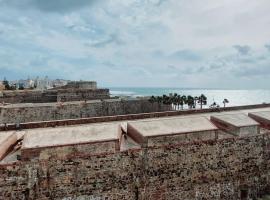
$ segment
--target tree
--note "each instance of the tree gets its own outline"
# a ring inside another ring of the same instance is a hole
[[[194,97],[193,97],[189,95],[187,97],[187,104],[190,109],[193,108],[194,108]]]
[[[204,104],[205,106],[207,103],[207,97],[203,94],[202,93],[198,99],[198,102],[200,105],[201,110]]]
[[[224,107],[225,108],[227,103],[229,103],[228,99],[225,98],[223,101]]]
[[[159,105],[162,103],[162,97],[158,96],[157,99],[156,99]]]
[[[178,106],[177,110],[179,110],[181,104],[182,98],[180,95],[177,95],[176,99],[177,103],[177,108]]]
[[[183,96],[181,96],[180,104],[181,106],[182,111],[184,108],[184,104],[188,103],[187,102],[187,98],[184,94]]]
[[[23,85],[24,84],[19,84],[19,88],[17,89],[22,90],[24,90],[25,89]]]
[[[200,98],[196,96],[192,99],[194,99],[194,104],[193,105],[195,109],[196,107],[196,103],[197,103],[199,99]]]
[[[148,101],[152,104],[155,102],[156,102],[156,100],[155,96],[151,96]]]
[[[212,102],[214,103],[210,105],[210,108],[219,108],[220,107],[216,102]]]
[[[4,77],[3,84],[5,86],[5,90],[10,90],[10,86],[8,80],[5,78]]]
[[[175,92],[173,96],[171,96],[171,101],[174,106],[175,111],[177,109],[178,99],[177,98],[178,94],[176,93]]]

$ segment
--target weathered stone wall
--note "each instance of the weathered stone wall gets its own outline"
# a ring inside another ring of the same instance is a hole
[[[65,85],[57,88],[66,89],[75,89],[73,88],[80,89],[90,89],[94,90],[97,89],[97,82],[93,81],[71,81],[69,82]]]
[[[49,157],[61,158],[59,159],[64,158],[69,155],[76,154],[81,154],[85,152],[87,152],[92,155],[100,154],[115,153],[120,150],[119,143],[118,139],[117,141],[98,142],[94,143],[76,144],[65,145],[61,146],[57,146],[38,148],[22,148],[21,153],[21,159],[25,161],[28,160],[45,160],[51,158]]]
[[[218,132],[219,131],[199,131],[201,132],[187,133],[183,134],[173,135],[154,137],[149,137],[144,145],[145,146],[155,146],[168,145],[172,145],[180,143],[186,143],[194,141],[212,140],[216,139]]]
[[[0,102],[11,103],[46,103],[48,102],[67,101],[92,100],[95,99],[106,99],[110,98],[109,89],[58,89],[55,89],[51,90],[43,90],[45,91],[37,90],[32,90],[1,91],[0,94]]]
[[[98,199],[135,199],[156,200],[161,199],[174,200],[178,199],[189,200],[213,199],[234,200],[250,198],[255,199],[269,189],[270,171],[270,133],[266,134],[243,138],[232,138],[217,141],[213,140],[153,148],[149,148],[112,153],[94,155],[87,151],[82,154],[67,154],[63,157],[54,156],[38,161],[22,162],[13,166],[0,166],[0,199]]]
[[[44,92],[40,90],[26,90],[22,91],[4,91],[0,92],[0,102],[11,103],[32,103],[51,102],[56,102],[57,100],[57,92],[55,91],[48,91]]]
[[[60,101],[64,102],[71,101],[91,100],[96,99],[106,99],[110,98],[109,93],[109,89],[94,89],[96,90],[88,89],[70,89],[62,90],[62,89],[57,91],[57,99],[58,103]]]
[[[258,126],[245,126],[247,127],[243,127],[239,128],[239,136],[250,136],[255,134],[259,134],[260,130],[260,127]]]
[[[68,119],[72,119],[94,117],[120,115],[155,112],[171,110],[171,107],[166,105],[160,105],[156,103],[151,104],[148,100],[121,100],[113,99],[111,100],[105,100],[101,101],[99,100],[84,102],[72,102],[60,104],[58,103],[32,104],[4,106],[0,107],[0,124],[9,123],[21,123],[25,122],[46,121]]]

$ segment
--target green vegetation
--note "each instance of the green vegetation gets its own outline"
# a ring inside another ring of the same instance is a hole
[[[183,95],[182,96],[176,93],[173,94],[168,95],[170,96],[165,95],[165,94],[161,96],[152,96],[149,98],[149,102],[153,104],[153,103],[157,102],[158,104],[162,103],[166,105],[172,105],[174,110],[179,110],[181,107],[182,111],[184,109],[184,105],[187,105],[189,109],[191,109],[196,108],[197,104],[199,104],[201,109],[204,107],[202,106],[207,104],[207,97],[203,94],[201,94],[198,98],[197,96],[195,97],[188,95],[189,96]]]
[[[10,85],[8,80],[5,78],[4,78],[3,82],[2,82],[5,87],[5,90],[16,90],[16,84],[14,85]]]
[[[224,107],[225,108],[227,103],[229,103],[228,99],[225,98],[223,101]]]
[[[9,83],[6,78],[4,78],[3,83],[4,87],[5,85],[5,90],[10,90],[10,86]]]

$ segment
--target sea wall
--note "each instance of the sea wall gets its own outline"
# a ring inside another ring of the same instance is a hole
[[[107,116],[122,115],[154,112],[167,111],[171,109],[171,107],[167,105],[160,105],[157,103],[151,103],[147,100],[127,100],[111,99],[109,100],[99,100],[91,101],[83,102],[85,101],[78,102],[56,103],[32,104],[21,104],[4,106],[0,107],[0,124],[9,123],[22,123],[26,122],[47,121],[55,120],[72,119],[94,117]]]
[[[61,89],[43,90],[45,91],[39,90],[25,90],[5,91],[1,91],[0,94],[0,102],[11,103],[13,104],[18,103],[45,103],[49,102],[66,101],[76,101],[85,100],[102,99],[106,99],[110,98],[109,89],[88,89],[78,88],[75,88],[71,89]]]
[[[75,149],[62,156],[52,153],[50,157],[40,157],[40,160],[24,161],[6,165],[0,165],[0,199],[83,199],[152,200],[165,199],[170,200],[181,199],[185,200],[218,199],[228,200],[255,199],[269,190],[270,170],[270,135],[266,134],[242,138],[234,138],[219,140],[211,140],[200,142],[186,143],[168,146],[138,149],[115,153],[91,154],[91,152],[77,153]]]

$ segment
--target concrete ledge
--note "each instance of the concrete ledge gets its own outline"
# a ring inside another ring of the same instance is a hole
[[[4,158],[9,151],[12,146],[16,144],[17,140],[17,135],[16,133],[12,131],[13,132],[6,132],[0,133],[0,161]]]
[[[259,123],[260,123],[261,126],[266,129],[270,129],[270,112],[256,112],[252,113],[249,113],[248,116],[253,119]]]

